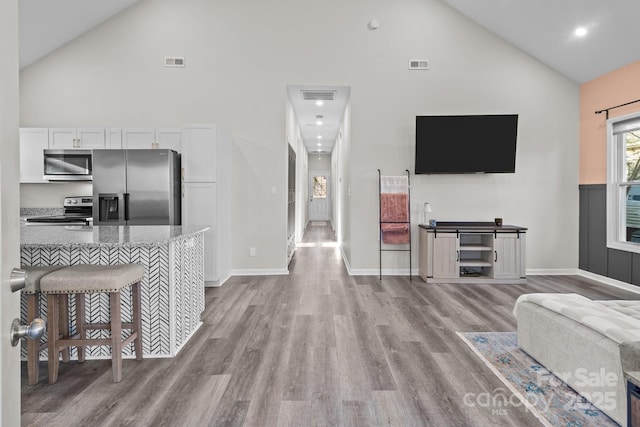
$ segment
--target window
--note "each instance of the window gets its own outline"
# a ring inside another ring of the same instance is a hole
[[[321,176],[313,176],[313,198],[327,198],[327,180],[326,176],[319,175]]]
[[[640,253],[640,114],[634,114],[608,120],[607,126],[608,140],[607,214],[607,243],[609,247]]]

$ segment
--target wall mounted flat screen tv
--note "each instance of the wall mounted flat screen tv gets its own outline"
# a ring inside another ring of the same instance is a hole
[[[415,174],[503,173],[514,173],[515,169],[518,117],[517,113],[507,115],[467,115],[445,116],[416,116],[416,141]]]

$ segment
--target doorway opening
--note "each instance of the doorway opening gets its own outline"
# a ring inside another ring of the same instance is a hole
[[[303,235],[309,226],[319,226],[320,222],[325,223],[334,235],[334,240],[339,246],[343,238],[344,214],[348,202],[346,195],[348,191],[346,170],[349,140],[348,130],[350,86],[287,85],[286,118],[287,154],[291,163],[291,150],[295,155],[295,167],[288,166],[289,189],[291,193],[288,201],[287,230],[287,264],[292,260],[296,247],[303,243]]]

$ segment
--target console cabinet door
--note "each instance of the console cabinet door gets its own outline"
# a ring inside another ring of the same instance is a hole
[[[457,234],[453,233],[433,233],[433,278],[459,278],[459,240]]]
[[[494,239],[494,256],[493,277],[497,279],[519,279],[521,276],[521,240],[517,233],[498,233]]]

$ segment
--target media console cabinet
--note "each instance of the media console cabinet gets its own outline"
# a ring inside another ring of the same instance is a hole
[[[526,250],[526,227],[508,225],[498,226],[491,222],[439,222],[433,227],[423,224],[419,225],[419,276],[428,283],[506,283],[517,284],[526,282],[525,268]]]

